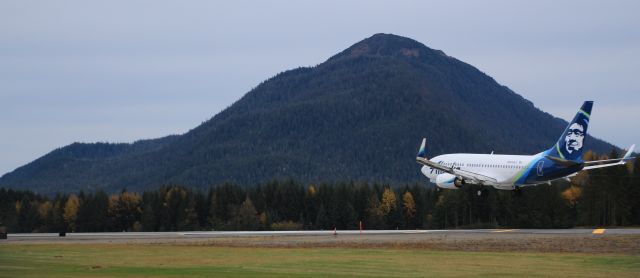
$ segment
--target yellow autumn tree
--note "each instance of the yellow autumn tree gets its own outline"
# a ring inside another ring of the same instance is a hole
[[[413,197],[411,193],[411,192],[408,191],[403,194],[403,208],[405,216],[405,219],[409,220],[413,218],[416,214],[416,205]]]
[[[385,188],[385,189],[382,196],[382,200],[380,206],[381,212],[385,215],[389,214],[389,212],[396,208],[396,197],[395,192],[394,192],[389,188]]]
[[[76,195],[72,194],[68,199],[64,207],[63,219],[67,222],[71,231],[74,231],[76,227],[76,221],[77,217],[78,209],[80,205],[80,201],[78,197]]]
[[[16,215],[17,214],[19,214],[21,210],[21,207],[22,205],[20,201],[16,201],[14,206],[15,206]]]
[[[572,186],[568,188],[564,191],[562,193],[562,197],[573,207],[575,207],[582,194],[582,190],[578,187],[573,185]]]
[[[589,150],[587,150],[583,155],[583,160],[588,161],[598,160],[596,155],[593,151]]]
[[[315,186],[312,184],[308,186],[307,190],[307,194],[312,197],[313,197],[317,194],[317,190]]]
[[[46,201],[39,205],[38,211],[41,218],[41,219],[45,219],[48,218],[49,214],[53,208],[53,204],[49,201]]]
[[[118,195],[111,195],[109,199],[109,204],[108,211],[114,224],[115,230],[122,231],[132,230],[135,223],[142,211],[140,207],[141,199],[139,194],[125,191]]]

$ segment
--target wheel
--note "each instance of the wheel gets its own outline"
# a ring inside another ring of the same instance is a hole
[[[515,187],[513,191],[515,196],[520,197],[522,193],[521,189],[519,187]]]

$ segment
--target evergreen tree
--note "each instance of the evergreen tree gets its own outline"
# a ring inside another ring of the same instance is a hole
[[[318,216],[318,212],[320,201],[318,194],[318,189],[313,185],[309,185],[306,190],[303,203],[304,205],[303,217],[305,220],[302,226],[307,229],[311,229],[316,228],[316,221]]]
[[[317,229],[326,230],[332,229],[336,226],[335,225],[326,209],[325,208],[323,204],[321,204],[315,221]]]
[[[368,202],[367,215],[364,222],[366,229],[380,229],[385,226],[384,221],[384,214],[380,206],[380,202],[377,195],[374,193],[372,193],[369,198]]]
[[[247,230],[251,231],[258,230],[260,223],[258,217],[258,213],[255,208],[251,200],[247,197],[237,210],[236,214],[234,218],[234,229],[237,230],[243,230],[243,231]]]
[[[17,207],[16,211],[18,212],[17,223],[19,228],[18,231],[23,232],[33,232],[38,228],[40,219],[39,215],[37,202],[32,202],[29,197],[25,195],[20,202],[17,203]]]
[[[163,210],[163,201],[160,196],[160,192],[164,189],[162,188],[155,191],[145,191],[142,196],[142,208],[141,219],[142,229],[145,231],[161,231],[161,221]]]

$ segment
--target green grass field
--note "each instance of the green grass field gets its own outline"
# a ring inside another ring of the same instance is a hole
[[[407,276],[458,277],[503,277],[516,276],[549,277],[640,277],[640,255],[606,255],[584,254],[484,252],[465,252],[397,249],[299,248],[251,248],[229,247],[137,245],[115,244],[59,244],[55,245],[0,245],[0,277],[64,277],[71,276],[94,277],[158,276],[181,277],[234,277],[255,276],[266,277],[297,276],[337,277],[346,276],[368,276],[391,277]]]

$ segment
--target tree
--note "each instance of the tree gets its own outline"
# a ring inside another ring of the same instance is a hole
[[[230,222],[233,215],[233,209],[242,203],[247,195],[245,191],[239,186],[227,183],[214,188],[211,192],[210,223],[214,229],[225,229]]]
[[[161,197],[159,196],[162,189],[151,191],[145,191],[142,196],[142,210],[141,219],[142,227],[144,231],[160,231],[160,220],[162,216],[163,206]]]
[[[178,219],[178,223],[177,230],[195,230],[199,228],[198,217],[196,207],[196,202],[195,197],[192,191],[188,191],[186,195],[186,199],[184,203],[184,208],[180,215]]]
[[[631,212],[632,212],[631,219],[632,225],[640,225],[640,202],[637,201],[640,200],[640,155],[636,155],[636,158],[631,168],[631,173],[630,177],[631,181],[629,182],[633,190],[628,198],[632,200],[637,200],[632,205]]]
[[[109,199],[109,209],[108,207],[109,214],[112,218],[114,225],[114,229],[117,231],[128,231],[132,230],[134,223],[138,222],[142,211],[139,205],[140,205],[141,197],[136,193],[132,193],[124,191],[119,195],[112,195]]]
[[[78,209],[76,220],[76,231],[81,232],[97,232],[111,230],[109,226],[110,222],[108,217],[109,197],[104,191],[99,191],[94,194],[81,194],[77,197],[80,199],[80,205]]]
[[[386,189],[385,187],[382,197],[381,205],[380,207],[381,211],[384,216],[388,215],[390,212],[396,208],[396,196],[394,191],[387,187]]]
[[[403,209],[405,221],[407,224],[407,226],[412,226],[409,228],[414,228],[413,221],[416,214],[416,205],[412,194],[408,191],[406,191],[403,195]]]
[[[344,183],[342,183],[335,186],[333,193],[334,195],[332,199],[331,206],[331,216],[337,229],[355,229],[357,226],[357,218],[358,216],[351,202],[353,199],[351,191],[354,188]]]
[[[80,205],[80,201],[78,197],[76,195],[72,194],[73,195],[70,195],[66,202],[64,206],[64,211],[63,218],[72,232],[76,230],[76,222],[78,210]]]
[[[316,228],[323,230],[328,229],[332,229],[336,226],[334,226],[334,222],[327,211],[324,206],[324,204],[321,204],[319,209],[317,215],[315,222]]]
[[[91,218],[88,225],[90,230],[98,232],[111,230],[108,216],[109,202],[109,196],[103,191],[97,191],[93,196],[91,209],[93,210]]]
[[[380,204],[378,197],[375,193],[372,193],[368,200],[367,216],[365,220],[365,227],[368,229],[379,229],[384,227],[384,215],[381,209]]]
[[[315,185],[309,185],[305,192],[303,204],[303,211],[302,216],[303,220],[304,220],[302,224],[305,229],[312,229],[316,227],[316,220],[320,202],[318,195],[318,190]]]
[[[392,229],[399,228],[402,224],[402,212],[399,208],[399,201],[394,191],[387,187],[384,190],[380,207],[386,221],[387,227]]]
[[[65,232],[69,230],[69,226],[68,222],[64,218],[65,206],[69,196],[67,195],[56,194],[55,198],[53,200],[53,204],[52,215],[51,220],[53,224],[53,230],[56,232]]]
[[[221,218],[220,220],[219,214],[219,210],[221,206],[220,203],[222,201],[217,198],[217,193],[213,190],[211,190],[209,194],[209,199],[211,200],[209,206],[209,213],[208,222],[209,226],[213,228],[214,229],[219,229],[223,226],[223,222]]]
[[[576,207],[576,206],[582,195],[582,191],[580,187],[573,185],[571,185],[571,186],[562,192],[562,196],[568,203],[572,208]]]
[[[29,197],[25,195],[20,202],[17,203],[16,209],[18,213],[18,223],[19,231],[24,232],[32,232],[38,228],[40,220],[38,209],[38,204],[34,201],[32,202]]]
[[[237,230],[249,230],[251,231],[259,229],[260,223],[258,217],[258,213],[249,197],[246,197],[245,201],[243,202],[237,210],[236,215],[234,218],[235,222],[234,228]]]
[[[192,198],[195,203],[193,214],[197,215],[197,221],[193,225],[195,229],[201,229],[209,227],[208,223],[210,204],[211,200],[202,191],[198,190],[199,191],[192,192],[193,197]]]
[[[53,210],[53,204],[48,200],[44,202],[39,204],[38,211],[42,223],[41,230],[43,232],[48,232],[52,230],[53,230],[52,214]]]

